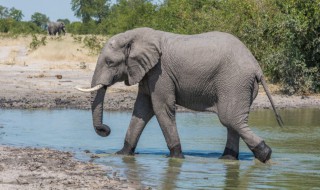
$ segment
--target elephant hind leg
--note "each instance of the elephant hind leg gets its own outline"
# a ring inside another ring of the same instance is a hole
[[[239,143],[240,137],[237,131],[236,131],[231,128],[227,128],[228,132],[227,136],[227,140],[226,144],[225,149],[220,159],[237,160],[238,160],[239,152]]]
[[[270,159],[271,155],[271,148],[264,143],[263,139],[258,136],[249,128],[248,124],[248,119],[250,107],[252,100],[252,91],[247,93],[244,91],[240,91],[243,93],[238,93],[238,97],[243,97],[237,99],[235,95],[222,101],[218,102],[218,116],[222,124],[228,128],[228,138],[225,150],[223,157],[226,157],[226,155],[231,155],[239,152],[239,136],[242,138],[249,148],[254,154],[254,156],[262,162],[265,162]],[[228,95],[233,94],[232,92]]]

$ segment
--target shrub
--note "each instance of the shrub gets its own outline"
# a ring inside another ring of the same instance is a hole
[[[0,19],[0,32],[4,33],[17,34],[30,34],[39,33],[43,33],[43,30],[39,27],[34,24],[35,23],[29,22],[17,21],[13,19],[9,18],[7,19]]]
[[[45,46],[46,44],[46,38],[47,38],[46,36],[42,36],[40,40],[38,40],[38,37],[34,34],[32,34],[32,40],[30,44],[29,45],[29,46],[31,50],[35,50],[36,49],[42,45]]]
[[[272,81],[281,83],[283,87],[283,91],[288,94],[300,93],[304,94],[307,93],[320,92],[320,78],[319,74],[320,70],[320,22],[319,18],[320,14],[319,0],[308,1],[298,0],[277,0],[276,4],[279,9],[279,17],[268,24],[273,26],[270,29],[270,37],[269,41],[275,41],[279,45],[275,48],[276,51],[269,52],[265,56],[265,69]]]
[[[100,53],[101,49],[102,49],[104,44],[106,40],[98,37],[95,35],[88,35],[90,36],[86,36],[83,40],[84,46],[90,50],[90,54],[96,55]]]

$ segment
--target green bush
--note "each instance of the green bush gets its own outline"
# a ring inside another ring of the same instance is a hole
[[[86,36],[83,40],[84,46],[90,50],[90,54],[96,55],[100,53],[106,40],[98,37],[95,35],[88,35],[90,36]]]
[[[74,42],[79,43],[83,42],[82,41],[82,36],[74,35],[76,34],[71,34],[72,39],[73,37]]]
[[[278,19],[274,19],[270,25],[274,25],[270,29],[270,37],[269,41],[276,41],[277,43],[276,51],[272,51],[265,55],[264,64],[269,77],[272,81],[281,83],[283,87],[283,91],[288,94],[301,93],[303,94],[313,92],[320,93],[320,78],[319,74],[320,70],[320,22],[319,18],[320,14],[319,0],[308,1],[298,0],[276,0],[276,4],[279,10],[279,14]]]
[[[38,38],[35,34],[32,34],[32,40],[30,44],[29,45],[30,49],[33,50],[34,50],[41,46],[41,45],[44,46],[46,45],[46,38],[47,38],[46,36],[42,36],[40,40]]]
[[[34,24],[35,23],[29,22],[17,21],[13,19],[9,18],[10,19],[0,19],[0,32],[4,33],[17,34],[29,34],[40,33],[44,33],[44,31],[39,27]]]
[[[66,29],[68,33],[77,34],[99,34],[98,25],[95,21],[91,21],[87,23],[75,22],[74,22],[66,26]]]

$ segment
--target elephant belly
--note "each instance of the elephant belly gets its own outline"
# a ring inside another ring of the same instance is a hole
[[[208,94],[202,95],[191,93],[190,94],[186,93],[187,94],[184,93],[180,94],[180,93],[176,95],[176,104],[186,108],[189,109],[196,111],[206,111],[213,112],[217,113],[216,103],[217,99],[215,94]]]

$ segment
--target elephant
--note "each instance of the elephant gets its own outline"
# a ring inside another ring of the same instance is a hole
[[[134,155],[138,141],[148,121],[155,116],[159,124],[170,152],[168,157],[184,158],[176,124],[176,106],[179,105],[191,110],[198,111],[212,112],[217,114],[221,124],[227,128],[227,139],[225,148],[220,159],[239,159],[239,141],[241,137],[257,159],[264,163],[270,159],[272,151],[262,138],[255,134],[248,126],[248,118],[250,107],[258,92],[259,84],[261,83],[270,101],[280,127],[284,123],[276,110],[261,69],[257,61],[252,54],[240,40],[231,34],[217,31],[193,35],[182,35],[146,28],[137,28],[116,35],[110,38],[104,46],[98,58],[97,63],[92,79],[91,88],[76,87],[79,91],[91,92],[91,104],[93,125],[97,134],[103,137],[108,136],[111,131],[108,125],[103,124],[103,106],[106,89],[117,82],[124,82],[127,86],[138,84],[138,91],[131,118],[122,149],[115,154]]]
[[[63,31],[64,36],[66,32],[65,29],[65,24],[62,22],[49,22],[48,24],[47,22],[47,26],[48,34],[50,35],[54,35],[54,36],[58,33],[59,36]]]

